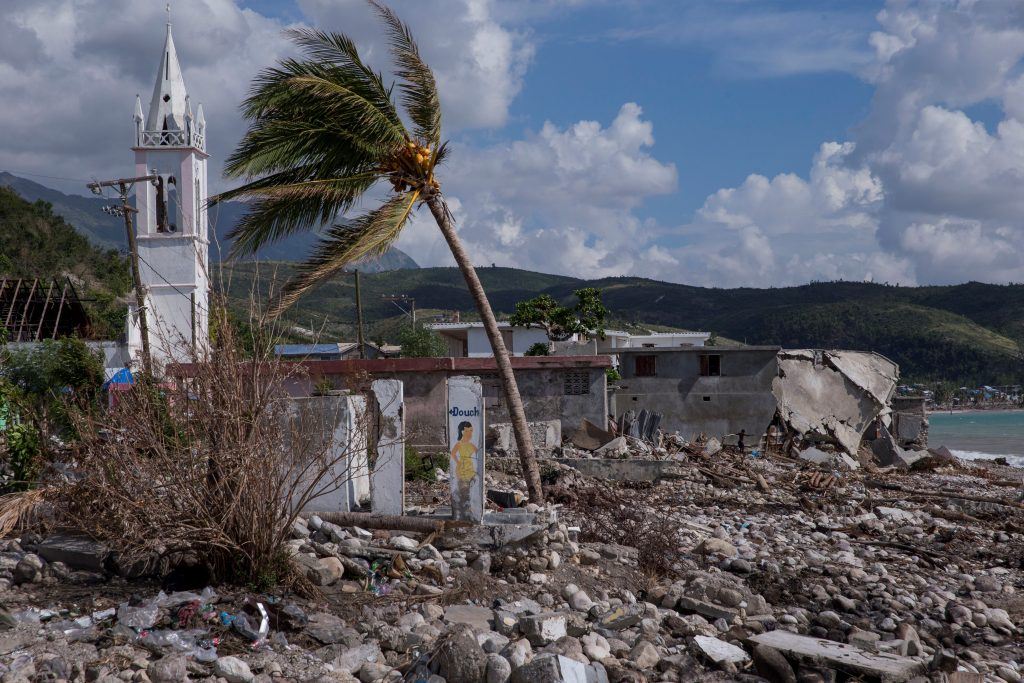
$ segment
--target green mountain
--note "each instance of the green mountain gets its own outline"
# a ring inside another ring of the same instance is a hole
[[[110,199],[67,194],[0,170],[0,187],[8,187],[30,202],[41,200],[50,204],[54,213],[60,216],[83,233],[98,247],[127,250],[123,219],[103,213],[102,207],[112,203]],[[219,255],[228,253],[231,243],[227,235],[245,213],[247,207],[241,202],[225,202],[209,208],[209,221],[215,235],[211,248],[211,259],[217,261]],[[306,233],[292,236],[265,247],[259,254],[260,259],[295,261],[302,259],[311,249],[317,238],[314,234]],[[362,271],[373,272],[396,269],[417,268],[418,264],[409,256],[397,248],[393,248],[379,258],[361,266]]]
[[[31,204],[9,188],[0,187],[0,276],[30,278],[68,277],[74,285],[92,321],[92,333],[97,338],[117,339],[123,334],[127,309],[127,295],[130,290],[130,275],[124,258],[117,250],[98,247],[55,212],[49,204],[41,200]]]
[[[948,381],[971,384],[1024,382],[1021,344],[1024,340],[1024,285],[992,285],[973,282],[954,286],[898,287],[856,282],[814,283],[797,287],[761,289],[704,288],[630,277],[586,280],[506,268],[481,267],[478,272],[496,313],[509,314],[516,302],[544,292],[567,302],[575,289],[585,286],[598,287],[616,325],[637,324],[706,331],[750,344],[775,344],[787,347],[820,347],[878,351],[899,364],[907,381]],[[461,311],[466,319],[475,316],[474,305],[456,268],[422,268],[365,275],[361,283],[364,317],[370,338],[394,340],[398,327],[408,320],[384,295],[406,295],[414,299],[422,319],[437,311]],[[354,338],[354,280],[349,274],[336,277],[302,299],[286,316],[289,323],[320,333],[321,338],[346,339]],[[255,283],[265,296],[273,272],[281,283],[292,273],[291,263],[262,264],[233,265],[228,290],[233,302],[246,301]]]
[[[969,384],[1004,384],[1024,382],[1021,348],[1024,341],[1024,285],[992,285],[974,282],[951,286],[897,287],[858,282],[832,282],[780,288],[704,288],[631,277],[586,280],[507,268],[481,267],[478,272],[496,313],[509,314],[517,302],[544,292],[567,302],[575,289],[588,285],[601,289],[615,326],[633,325],[710,331],[721,337],[751,344],[876,350],[900,364],[904,378],[911,381],[944,380]],[[102,247],[121,248],[121,221],[100,212],[104,199],[67,195],[6,173],[0,173],[0,186],[9,185],[25,198],[51,203],[30,205],[9,190],[3,191],[0,224],[0,274],[39,276],[68,273],[85,283],[94,313],[120,334],[124,305],[114,303],[128,291],[127,271],[117,253],[92,246],[82,235]],[[475,317],[475,308],[459,272],[453,268],[420,268],[406,255],[395,249],[377,263],[360,266],[364,317],[369,339],[393,341],[409,317],[383,296],[403,294],[414,300],[421,321],[444,311],[460,311],[466,319]],[[285,317],[287,336],[296,339],[355,339],[354,275],[344,272],[303,298]],[[253,297],[262,302],[294,272],[294,262],[305,254],[313,237],[307,235],[281,242],[263,256],[268,260],[238,262],[215,269],[213,280],[240,314]],[[225,204],[213,218],[220,234],[239,217],[245,205]]]

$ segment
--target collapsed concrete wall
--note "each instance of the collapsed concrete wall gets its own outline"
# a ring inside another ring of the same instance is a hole
[[[879,415],[887,418],[899,375],[897,365],[881,355],[869,352],[806,350],[781,350],[778,355],[778,375],[772,386],[782,420],[797,434],[808,441],[833,443],[851,455],[856,454],[865,431]]]

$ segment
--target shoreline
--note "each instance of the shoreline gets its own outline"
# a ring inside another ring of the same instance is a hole
[[[956,409],[934,409],[926,410],[925,414],[928,416],[939,414],[954,415],[961,414],[1005,412],[1018,413],[1024,413],[1024,407],[1002,407],[984,408],[972,407],[974,408]]]

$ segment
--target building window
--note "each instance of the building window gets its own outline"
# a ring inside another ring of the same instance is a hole
[[[564,395],[586,395],[590,394],[590,381],[589,372],[585,371],[569,371],[564,374]]]
[[[636,355],[635,360],[634,375],[638,377],[651,377],[656,376],[656,355]]]
[[[708,377],[716,377],[721,375],[721,355],[715,354],[700,354],[700,375]]]

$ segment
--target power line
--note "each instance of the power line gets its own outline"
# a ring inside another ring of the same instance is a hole
[[[95,179],[71,178],[47,175],[18,170],[7,170],[8,173],[19,176],[30,176],[74,182],[90,183]]]

